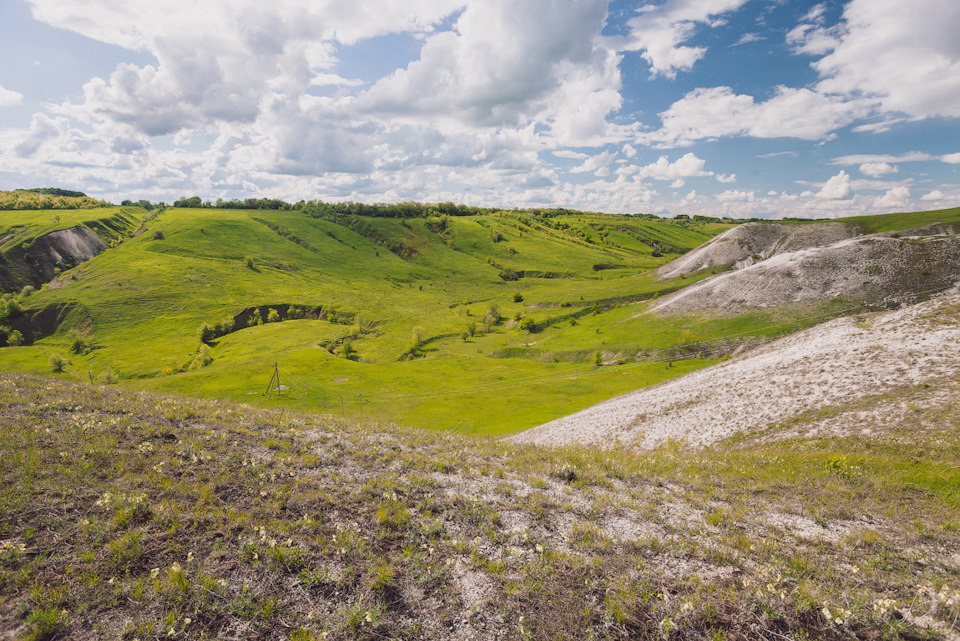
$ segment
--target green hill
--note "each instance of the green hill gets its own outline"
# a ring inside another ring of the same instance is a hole
[[[66,264],[52,283],[29,296],[8,297],[7,334],[17,328],[25,344],[0,349],[0,369],[48,374],[59,358],[65,377],[121,383],[138,387],[355,416],[374,416],[403,423],[489,435],[515,432],[570,413],[617,394],[674,377],[711,363],[745,341],[792,331],[849,308],[849,301],[838,300],[736,316],[663,318],[642,314],[646,301],[705,277],[722,267],[662,282],[651,271],[732,225],[714,222],[560,212],[499,211],[468,215],[413,217],[359,216],[309,207],[300,210],[172,209],[149,212],[131,207],[105,209],[96,220],[80,212],[3,212],[0,221],[8,231],[2,252],[12,274],[7,282],[37,282],[23,249],[51,230],[82,226],[100,233],[113,247],[74,267]],[[276,364],[282,389],[264,398]]]

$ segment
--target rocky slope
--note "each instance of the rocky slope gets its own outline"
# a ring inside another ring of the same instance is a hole
[[[553,445],[580,443],[608,446],[632,445],[642,448],[652,448],[672,439],[703,446],[743,433],[767,430],[801,419],[817,424],[820,430],[844,433],[865,429],[861,414],[865,398],[886,402],[882,395],[917,387],[932,398],[950,386],[960,367],[960,295],[955,293],[895,311],[837,319],[763,346],[742,356],[653,387],[626,394],[512,437],[513,442]],[[886,412],[902,410],[896,402]]]
[[[733,229],[685,256],[661,268],[660,275],[666,277],[690,273],[703,268],[730,264],[733,268],[662,299],[652,310],[662,314],[680,314],[698,310],[718,310],[722,312],[736,312],[803,301],[820,301],[846,295],[875,306],[890,307],[916,301],[919,293],[925,295],[945,291],[960,281],[960,240],[953,225],[938,224],[902,232],[859,235],[854,227],[841,223],[820,223],[806,226],[751,223]]]

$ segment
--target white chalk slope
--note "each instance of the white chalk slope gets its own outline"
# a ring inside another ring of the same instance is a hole
[[[627,445],[650,449],[672,438],[704,446],[745,431],[764,430],[810,410],[847,405],[865,397],[880,394],[903,386],[947,380],[960,372],[960,295],[953,293],[896,311],[837,319],[776,341],[741,356],[653,387],[617,397],[572,415],[542,425],[510,438],[515,442],[557,445],[580,443],[613,447]]]

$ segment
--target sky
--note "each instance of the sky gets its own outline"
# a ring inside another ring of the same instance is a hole
[[[490,207],[564,207],[588,211],[772,218],[825,218],[960,206],[960,3],[955,0],[662,0],[271,0],[0,0],[0,189],[46,186],[74,189],[115,203],[127,199],[171,202],[180,197],[386,202],[451,202]]]

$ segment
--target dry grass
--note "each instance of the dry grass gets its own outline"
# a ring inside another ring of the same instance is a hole
[[[911,435],[890,430],[869,440],[860,437],[796,438],[691,451],[672,444],[646,454],[579,449],[535,449],[381,425],[349,424],[328,418],[3,375],[0,389],[0,638],[54,639],[279,638],[294,639],[573,639],[656,638],[660,639],[945,638],[957,635],[960,606],[960,478],[956,412],[939,416],[940,429]]]

